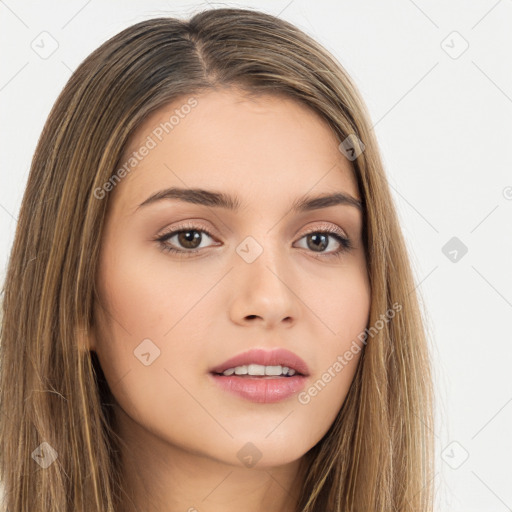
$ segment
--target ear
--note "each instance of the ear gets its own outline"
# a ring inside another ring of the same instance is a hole
[[[93,329],[88,329],[85,327],[78,327],[77,330],[77,336],[76,336],[78,344],[79,349],[85,351],[85,352],[90,351],[96,351],[96,337]]]

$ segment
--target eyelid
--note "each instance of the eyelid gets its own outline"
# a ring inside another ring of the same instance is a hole
[[[205,224],[198,220],[187,220],[180,223],[176,226],[172,226],[165,228],[161,231],[155,236],[154,240],[160,239],[173,232],[187,230],[187,229],[192,230],[203,231],[213,238],[214,236],[217,237],[216,230],[209,227]]]
[[[349,237],[347,233],[343,229],[338,226],[334,225],[331,223],[320,223],[320,225],[316,224],[309,229],[301,235],[303,236],[320,231],[325,231],[338,234],[343,237],[348,239]]]

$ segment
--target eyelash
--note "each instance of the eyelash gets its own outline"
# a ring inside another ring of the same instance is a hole
[[[176,254],[185,257],[190,257],[189,255],[200,252],[203,249],[191,249],[181,250],[170,246],[166,242],[174,236],[184,232],[193,231],[204,233],[210,238],[214,238],[208,230],[204,229],[200,226],[191,224],[186,224],[165,233],[159,236],[155,239],[159,244],[161,250],[166,253]],[[303,234],[301,239],[311,234],[327,234],[334,238],[340,245],[340,248],[333,252],[327,253],[316,253],[322,258],[339,258],[345,253],[353,249],[352,243],[350,239],[340,234],[338,229],[331,227],[311,230]]]

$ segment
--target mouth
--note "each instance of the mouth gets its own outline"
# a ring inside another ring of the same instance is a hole
[[[213,377],[213,381],[223,390],[253,402],[264,403],[275,403],[289,398],[304,388],[309,372],[307,365],[302,359],[292,352],[282,349],[267,351],[259,349],[253,349],[230,359],[211,369],[209,373]]]

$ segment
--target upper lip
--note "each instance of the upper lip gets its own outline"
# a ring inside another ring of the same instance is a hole
[[[253,349],[237,355],[212,368],[209,372],[216,373],[222,373],[227,369],[250,364],[257,364],[267,366],[276,366],[281,365],[295,370],[296,372],[305,376],[309,375],[309,370],[307,364],[299,356],[288,350],[280,348],[269,351],[262,349]]]

